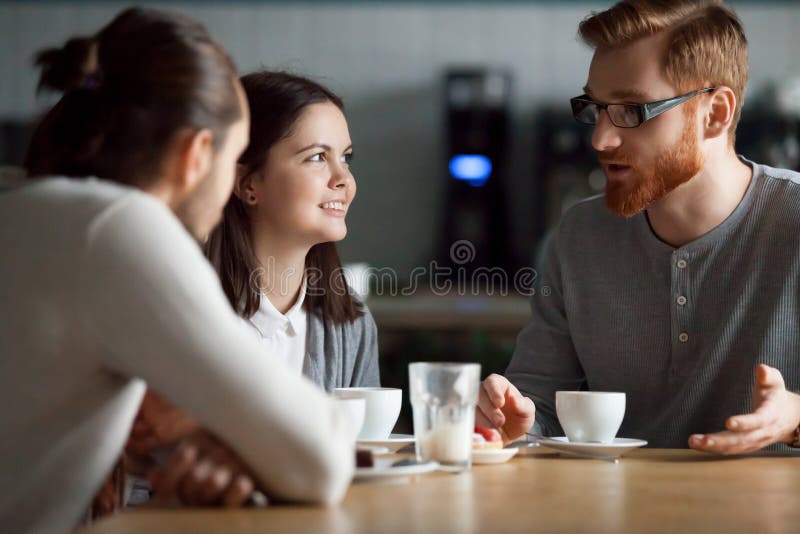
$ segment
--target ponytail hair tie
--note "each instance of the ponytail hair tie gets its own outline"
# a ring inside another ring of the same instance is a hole
[[[103,82],[103,73],[99,63],[98,52],[99,43],[96,37],[89,38],[89,44],[85,60],[83,65],[84,71],[88,73],[80,85],[80,89],[94,90]]]
[[[88,90],[93,90],[98,88],[102,82],[102,73],[99,69],[86,77],[79,88],[83,89]]]

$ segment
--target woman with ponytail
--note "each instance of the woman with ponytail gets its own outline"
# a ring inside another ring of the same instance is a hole
[[[379,386],[377,330],[367,307],[353,295],[344,278],[335,243],[346,236],[345,217],[355,196],[356,184],[350,169],[353,150],[341,99],[328,89],[308,79],[282,72],[259,71],[240,78],[252,113],[249,146],[240,157],[234,193],[225,207],[221,224],[212,233],[206,245],[207,254],[218,273],[229,302],[252,329],[268,353],[274,354],[327,390],[343,387]]]
[[[0,195],[0,249],[7,253],[0,265],[0,401],[5,407],[0,420],[5,439],[0,451],[0,521],[6,531],[71,531],[121,455],[147,384],[227,444],[263,491],[282,500],[329,502],[341,499],[353,473],[353,433],[346,418],[324,394],[273,358],[265,358],[262,347],[232,311],[217,278],[198,245],[217,222],[234,186],[235,162],[248,143],[249,111],[232,61],[200,24],[186,17],[147,9],[128,9],[92,37],[70,40],[64,47],[39,53],[40,88],[62,92],[61,100],[44,116],[34,135],[25,163],[32,181]],[[195,503],[226,504],[238,474],[228,471],[223,478],[214,471],[215,491],[194,493]]]

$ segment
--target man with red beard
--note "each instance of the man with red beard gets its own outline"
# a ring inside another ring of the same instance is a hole
[[[581,22],[580,37],[595,50],[583,95],[571,100],[574,118],[594,127],[592,141],[607,179],[605,198],[588,199],[566,212],[545,251],[538,294],[532,298],[532,318],[521,334],[505,377],[493,374],[483,382],[477,417],[478,425],[498,427],[508,442],[532,430],[543,435],[563,434],[554,410],[556,390],[621,391],[627,393],[627,410],[618,436],[644,438],[654,447],[686,447],[726,454],[800,445],[800,378],[800,174],[753,163],[735,154],[734,142],[747,80],[747,43],[739,18],[722,0],[626,0]]]

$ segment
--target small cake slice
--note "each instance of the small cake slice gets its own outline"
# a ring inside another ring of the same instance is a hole
[[[364,449],[357,449],[355,453],[356,463],[356,468],[374,467],[374,460],[372,451]]]
[[[497,430],[476,425],[474,429],[472,446],[473,450],[483,450],[502,449],[503,445],[501,435]]]

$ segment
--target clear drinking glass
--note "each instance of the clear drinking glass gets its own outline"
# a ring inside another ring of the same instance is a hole
[[[446,470],[459,471],[470,469],[472,454],[472,437],[474,425],[475,408],[477,404],[480,379],[480,364],[440,363],[418,362],[409,365],[410,395],[412,406],[417,460],[421,462],[436,461]]]

